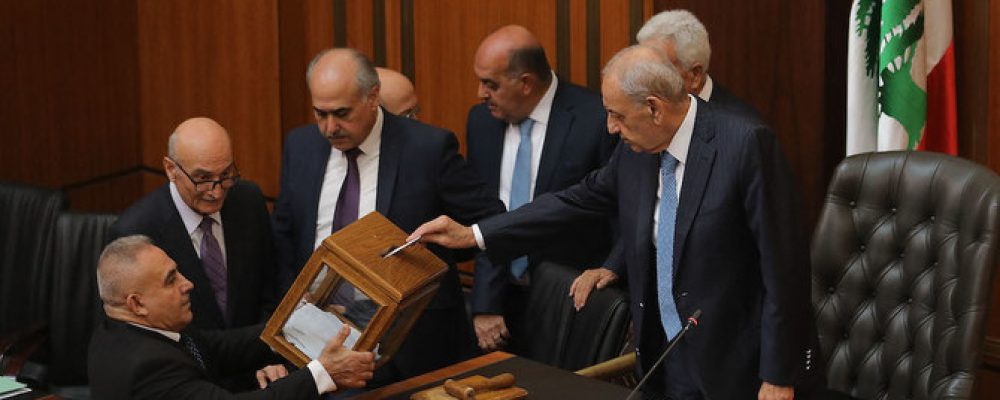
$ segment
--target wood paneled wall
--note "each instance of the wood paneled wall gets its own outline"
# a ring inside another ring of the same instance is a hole
[[[617,50],[629,44],[639,26],[653,11],[685,7],[700,17],[709,29],[714,51],[710,71],[715,80],[755,105],[775,130],[797,174],[811,228],[833,169],[844,156],[845,52],[850,1],[800,2],[761,0],[750,2],[687,0],[513,0],[509,1],[321,0],[0,0],[0,178],[67,190],[74,210],[118,211],[163,182],[161,161],[170,130],[185,118],[203,114],[219,120],[234,136],[237,162],[246,177],[259,183],[267,196],[276,197],[282,136],[292,128],[312,121],[303,72],[314,53],[331,46],[353,46],[370,55],[377,64],[400,70],[415,80],[424,121],[450,129],[463,139],[466,112],[477,100],[471,59],[480,39],[492,30],[507,23],[522,23],[537,34],[558,74],[576,83],[597,89],[601,65]],[[1000,0],[954,2],[961,155],[1000,171],[1000,113],[989,112],[1000,107],[1000,38]],[[1000,390],[1000,369],[982,370],[977,390],[981,397]],[[1000,309],[994,305],[989,326],[992,347],[1000,348]]]

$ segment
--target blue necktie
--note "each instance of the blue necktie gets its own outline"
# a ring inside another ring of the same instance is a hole
[[[530,201],[532,145],[531,140],[531,132],[534,122],[531,118],[526,118],[520,124],[520,140],[516,156],[511,185],[509,210],[513,210]],[[527,257],[521,257],[511,261],[510,268],[512,275],[516,278],[521,279],[527,270],[528,266],[528,262]]]
[[[678,201],[676,187],[675,171],[678,160],[664,150],[661,157],[660,173],[662,190],[660,194],[656,244],[656,265],[657,287],[661,322],[668,339],[672,338],[680,332],[681,326],[673,294],[673,257],[676,215]]]

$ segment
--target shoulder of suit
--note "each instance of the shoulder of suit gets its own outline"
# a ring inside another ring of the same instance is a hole
[[[171,212],[176,212],[169,190],[169,183],[165,183],[153,191],[138,200],[121,213],[113,225],[113,229],[121,234],[152,234],[151,230],[160,225],[162,221],[167,220]]]

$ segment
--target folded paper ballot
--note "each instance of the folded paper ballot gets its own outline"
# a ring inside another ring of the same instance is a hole
[[[326,345],[341,329],[344,323],[334,315],[318,308],[311,303],[302,301],[289,318],[282,331],[286,339],[294,345],[311,359],[316,359]],[[350,333],[343,345],[346,348],[353,349],[355,345],[361,336],[361,332],[349,325]]]

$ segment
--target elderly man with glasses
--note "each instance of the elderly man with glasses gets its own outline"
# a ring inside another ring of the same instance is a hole
[[[275,257],[269,216],[260,190],[255,184],[241,179],[233,156],[231,139],[224,128],[211,119],[199,117],[186,120],[175,129],[168,142],[168,155],[163,158],[163,166],[169,181],[134,204],[123,213],[112,229],[115,237],[139,234],[149,236],[169,257],[177,262],[178,270],[194,284],[190,297],[193,314],[192,326],[205,330],[241,327],[263,322],[277,302]]]

